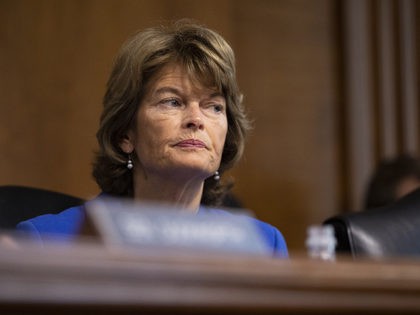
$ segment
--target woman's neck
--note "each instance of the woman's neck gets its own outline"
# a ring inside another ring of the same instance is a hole
[[[204,184],[203,180],[199,179],[180,180],[180,178],[178,178],[171,180],[167,177],[162,179],[156,176],[144,176],[144,174],[137,174],[134,178],[134,199],[139,200],[146,200],[167,203],[192,212],[197,212],[199,208],[203,191]]]

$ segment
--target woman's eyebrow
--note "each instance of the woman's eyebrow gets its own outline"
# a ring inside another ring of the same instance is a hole
[[[180,93],[180,92],[177,88],[168,86],[163,86],[165,87],[161,87],[156,90],[155,90],[153,94],[156,95],[167,93],[181,94]]]
[[[169,86],[162,86],[164,87],[160,87],[153,92],[154,97],[155,96],[158,96],[162,94],[169,93],[175,94],[177,95],[181,95],[182,93],[180,90],[175,87]],[[220,97],[224,99],[225,99],[225,96],[220,92],[214,92],[210,94],[209,94],[208,98],[215,98]]]
[[[225,98],[225,97],[222,93],[218,92],[213,92],[215,93],[211,93],[209,97],[212,98],[216,97],[220,97]]]

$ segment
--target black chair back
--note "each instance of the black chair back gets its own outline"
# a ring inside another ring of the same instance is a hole
[[[337,240],[337,244],[336,249],[338,253],[349,253],[354,257],[373,257],[377,258],[409,256],[420,256],[420,189],[404,197],[392,205],[381,208],[346,214],[335,216],[325,221],[324,224],[331,224],[334,228]]]
[[[62,193],[38,188],[19,186],[0,186],[0,229],[14,229],[17,224],[18,223],[36,216],[49,213],[57,213],[70,207],[82,204],[84,201],[83,199]]]

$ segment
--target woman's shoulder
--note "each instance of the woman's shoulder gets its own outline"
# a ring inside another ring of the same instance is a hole
[[[85,214],[83,205],[80,206],[72,207],[56,214],[44,214],[19,223],[16,227],[16,231],[24,233],[24,235],[35,240],[41,240],[46,237],[50,236],[55,238],[59,236],[63,239],[70,239],[76,236],[80,229],[84,220]]]

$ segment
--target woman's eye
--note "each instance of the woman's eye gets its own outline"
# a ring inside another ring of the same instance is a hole
[[[224,110],[224,106],[219,104],[216,104],[212,105],[214,112],[219,113],[223,112]]]
[[[204,106],[204,107],[208,112],[214,115],[217,114],[223,114],[225,111],[225,107],[223,104],[217,103],[209,103]]]
[[[160,102],[160,103],[168,105],[173,107],[177,107],[181,105],[181,103],[178,99],[172,98],[168,99],[165,99]]]

